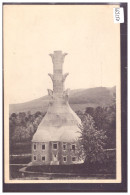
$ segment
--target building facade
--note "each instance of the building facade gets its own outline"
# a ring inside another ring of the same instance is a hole
[[[47,112],[43,119],[39,125],[37,130],[33,137],[32,142],[32,164],[35,165],[49,164],[50,165],[69,164],[78,163],[80,162],[78,156],[78,139],[80,135],[80,131],[79,126],[81,122],[79,118],[76,114],[70,107],[68,101],[69,89],[65,90],[64,87],[64,83],[68,73],[63,74],[63,65],[64,59],[67,54],[65,52],[63,55],[62,51],[54,51],[54,54],[50,54],[53,64],[53,74],[48,74],[52,80],[53,86],[53,91],[49,89],[48,90],[49,97],[50,101]]]

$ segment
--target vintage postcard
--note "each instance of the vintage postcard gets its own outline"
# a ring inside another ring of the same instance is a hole
[[[121,184],[123,180],[122,169],[122,140],[121,117],[121,85],[121,75],[123,74],[121,57],[122,53],[121,37],[122,25],[126,24],[124,7],[119,4],[12,4],[4,3],[3,6],[3,66],[4,88],[4,183],[7,184],[42,184],[63,183],[92,184],[97,183],[110,184],[114,183]],[[126,129],[124,128],[124,135],[126,135]],[[124,67],[126,62],[124,57]]]

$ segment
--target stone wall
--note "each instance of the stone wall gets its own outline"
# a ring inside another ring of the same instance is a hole
[[[46,164],[56,165],[63,164],[74,164],[78,162],[77,150],[77,146],[76,142],[66,143],[68,142],[33,142],[32,145],[32,161],[33,165]],[[45,148],[44,150],[44,146],[45,144]]]
[[[43,142],[45,143],[39,142],[33,142],[32,145],[32,163],[35,164],[39,164],[37,165],[42,164],[50,164],[50,153],[49,151],[50,147],[50,143],[48,142]],[[42,149],[42,145],[45,144],[45,149]],[[34,149],[34,145],[36,145],[36,149]],[[42,157],[45,157],[45,160],[42,159]],[[36,158],[36,159],[33,158],[37,157]]]

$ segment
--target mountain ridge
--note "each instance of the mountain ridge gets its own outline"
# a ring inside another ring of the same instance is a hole
[[[115,86],[113,87],[99,87],[84,89],[80,89],[70,90],[69,101],[70,105],[74,111],[80,110],[84,110],[87,107],[107,106],[111,104],[112,102],[113,97],[113,93],[116,93],[116,88]],[[39,111],[46,112],[48,107],[49,100],[48,95],[46,95],[39,98],[29,101],[22,103],[14,104],[10,104],[9,107],[9,113],[25,112],[30,111],[33,113]]]

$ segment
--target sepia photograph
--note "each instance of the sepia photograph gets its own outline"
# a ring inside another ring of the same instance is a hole
[[[110,184],[115,183],[120,184],[122,181],[122,147],[121,110],[122,106],[121,101],[121,54],[121,26],[125,21],[123,7],[119,4],[25,4],[11,4],[5,3],[3,6],[3,66],[4,88],[4,183],[13,184],[18,184],[63,183],[88,184],[99,183]],[[124,129],[124,136],[126,133],[126,129]]]

